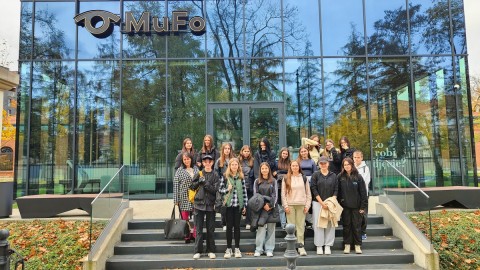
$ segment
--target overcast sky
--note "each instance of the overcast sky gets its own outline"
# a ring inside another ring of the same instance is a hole
[[[9,58],[8,61],[12,63],[9,66],[10,70],[18,70],[18,57],[20,17],[20,0],[2,0],[2,7],[0,11],[0,50],[4,49],[3,41],[6,41],[7,45],[7,50]],[[471,75],[480,75],[480,17],[478,14],[478,10],[480,10],[480,0],[464,0],[465,6],[466,25],[467,37],[467,45],[469,56],[470,71]],[[427,2],[431,0],[423,0]]]

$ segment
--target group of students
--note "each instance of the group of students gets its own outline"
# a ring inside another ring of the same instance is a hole
[[[330,254],[335,236],[335,229],[341,216],[343,228],[344,253],[349,253],[354,245],[356,253],[362,253],[361,249],[362,239],[366,240],[366,217],[368,205],[368,184],[370,180],[370,172],[364,161],[362,152],[351,148],[347,137],[342,137],[340,141],[341,149],[336,150],[332,140],[327,140],[323,150],[316,134],[308,139],[303,137],[297,160],[292,160],[290,151],[286,148],[281,149],[277,158],[272,150],[268,139],[262,138],[254,155],[248,144],[242,147],[237,158],[233,153],[233,146],[229,143],[223,143],[219,152],[215,149],[212,135],[205,135],[201,151],[195,152],[191,138],[184,139],[182,150],[176,158],[176,171],[174,179],[174,203],[180,207],[182,219],[188,220],[193,212],[194,226],[185,242],[195,241],[193,259],[199,259],[202,253],[207,253],[210,259],[216,258],[216,249],[214,235],[216,210],[219,196],[223,203],[222,220],[228,244],[223,258],[241,258],[240,243],[240,222],[244,214],[246,228],[256,232],[254,257],[265,255],[272,258],[275,245],[275,228],[278,221],[284,229],[286,224],[295,224],[299,255],[307,256],[304,246],[305,223],[311,224],[314,231],[314,242],[317,248],[317,255]],[[193,203],[188,200],[188,189],[197,191]],[[203,246],[204,239],[203,230],[206,226],[206,250]],[[235,248],[231,249],[234,237]]]

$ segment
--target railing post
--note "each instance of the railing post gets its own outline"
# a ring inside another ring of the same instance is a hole
[[[287,233],[287,236],[283,239],[285,239],[287,243],[287,247],[284,256],[287,260],[287,269],[296,269],[296,260],[299,256],[296,250],[297,238],[295,235],[295,225],[291,224],[287,224],[285,229]]]
[[[9,231],[7,230],[0,230],[0,270],[10,270],[9,253],[9,242],[8,244]]]

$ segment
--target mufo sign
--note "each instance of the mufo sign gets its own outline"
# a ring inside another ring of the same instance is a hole
[[[74,17],[76,24],[83,27],[93,35],[98,38],[105,38],[111,35],[113,31],[114,25],[121,26],[121,32],[129,35],[140,34],[157,34],[164,35],[172,33],[176,34],[190,30],[194,35],[201,35],[205,33],[206,27],[206,23],[204,18],[197,16],[189,18],[187,11],[172,11],[171,21],[168,17],[159,18],[158,16],[152,16],[150,12],[143,12],[138,21],[134,16],[133,12],[125,12],[123,24],[119,15],[103,10],[91,10],[79,14]]]

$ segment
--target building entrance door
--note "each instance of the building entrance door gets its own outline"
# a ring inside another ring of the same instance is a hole
[[[272,150],[277,151],[286,144],[285,108],[283,102],[270,102],[248,103],[230,102],[232,103],[207,103],[207,132],[213,135],[216,141],[216,145],[219,150],[222,143],[227,142],[231,143],[235,152],[239,151],[243,145],[250,145],[255,152],[257,150],[259,142],[262,137],[268,138],[272,146]]]

